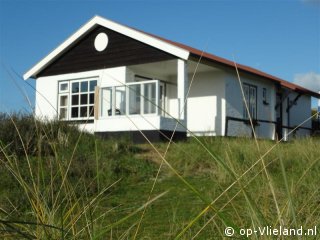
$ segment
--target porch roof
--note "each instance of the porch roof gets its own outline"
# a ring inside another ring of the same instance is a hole
[[[315,97],[320,99],[320,94],[274,76],[251,67],[236,63],[231,61],[186,45],[176,42],[148,33],[141,31],[137,29],[122,25],[106,19],[99,16],[95,16],[88,22],[44,58],[35,65],[28,71],[23,76],[26,81],[29,78],[35,78],[37,74],[49,65],[67,49],[69,49],[72,45],[76,44],[78,40],[90,30],[99,25],[111,29],[161,50],[182,59],[187,60],[193,57],[204,59],[214,63],[218,63],[230,67],[235,68],[235,64],[240,71],[256,75],[278,83],[280,86],[305,94]]]

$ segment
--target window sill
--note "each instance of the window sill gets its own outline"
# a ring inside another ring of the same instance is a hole
[[[152,114],[139,114],[121,115],[104,116],[100,116],[98,120],[114,119],[125,118],[137,118],[152,117],[156,117],[161,115],[154,113],[150,113]]]
[[[94,119],[81,119],[77,120],[75,119],[69,120],[61,119],[60,121],[72,124],[83,124],[90,123],[94,123]]]

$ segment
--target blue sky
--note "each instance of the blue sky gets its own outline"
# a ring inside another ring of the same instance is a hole
[[[0,70],[0,111],[26,111],[30,109],[22,92],[26,93],[34,105],[34,90],[15,74],[12,70],[21,76],[30,68],[95,15],[99,15],[117,22],[204,50],[214,54],[231,60],[234,56],[237,62],[256,68],[286,80],[298,83],[315,91],[320,90],[320,0],[278,0],[260,1],[256,0],[218,1],[211,0],[203,1],[198,0],[180,1],[175,0],[167,1],[118,1],[74,1],[68,0],[60,1],[0,0],[0,55],[1,59]],[[34,79],[27,82],[34,86]]]

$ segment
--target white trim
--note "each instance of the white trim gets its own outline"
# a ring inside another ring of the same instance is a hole
[[[179,59],[177,61],[177,97],[179,101],[179,119],[186,120],[187,114],[186,116],[187,105],[186,107],[187,103],[186,99],[187,97],[187,88],[188,80],[187,65],[186,61]]]
[[[63,80],[78,80],[90,78],[98,78],[100,82],[100,79],[103,73],[104,69],[100,69],[102,70],[95,70],[83,72],[76,73],[72,73],[49,76],[41,77],[38,79],[45,79],[49,81],[52,80],[60,81]]]
[[[187,60],[189,56],[189,51],[186,50],[173,45],[152,36],[133,29],[98,16],[95,16],[55,49],[35,65],[23,75],[24,80],[26,80],[40,72],[44,68],[50,64],[50,62],[60,55],[65,49],[69,47],[79,38],[91,29],[97,25],[99,25],[110,29],[134,39],[171,54],[177,57],[182,59]]]
[[[160,86],[160,80],[145,80],[147,81],[135,82],[131,82],[126,84],[109,86],[100,88],[100,92],[111,88],[112,94],[111,102],[107,103],[107,104],[111,103],[112,114],[110,115],[102,114],[102,110],[99,119],[107,119],[116,117],[117,118],[127,116],[125,117],[132,116],[140,116],[159,115],[158,106],[159,101],[157,97],[159,96],[158,91],[159,91],[158,87]],[[153,113],[153,111],[152,111],[145,113],[145,104],[146,98],[150,100],[146,100],[148,101],[152,101],[151,100],[150,96],[146,96],[144,95],[145,91],[144,92],[146,83],[147,84],[154,84],[156,88],[155,90],[156,96],[155,94],[156,100],[156,107]],[[126,94],[125,103],[125,113],[121,115],[117,115],[115,114],[116,104],[116,88],[118,87],[125,88],[125,96]],[[139,86],[140,88],[140,94],[135,96],[139,96],[140,100],[139,113],[130,113],[130,91],[134,91],[134,95],[138,93],[131,88],[129,87],[132,86]],[[107,100],[101,92],[100,97],[101,95],[101,100],[98,102],[101,102],[101,106],[103,109],[104,105],[104,100]]]
[[[58,84],[59,88],[58,86],[58,93],[62,93],[60,94],[65,93],[69,93],[69,82],[65,82],[59,81]],[[65,84],[67,85],[67,89],[66,90],[62,90],[61,88],[61,84],[62,85]]]
[[[90,103],[90,94],[95,93],[95,90],[91,91],[90,88],[90,82],[93,81],[97,81],[97,85],[95,86],[98,86],[99,77],[90,77],[86,78],[81,78],[69,79],[67,78],[58,80],[58,89],[57,96],[58,100],[57,105],[58,113],[58,117],[60,120],[60,112],[61,108],[63,108],[67,109],[67,116],[63,120],[73,121],[82,120],[94,119],[94,116],[90,116],[90,112],[86,112],[88,116],[84,117],[80,117],[80,109],[81,107],[85,107],[90,108],[92,105],[94,108],[94,103]],[[76,82],[79,83],[79,87],[80,87],[81,82],[86,82],[88,83],[87,90],[86,92],[82,92],[80,88],[79,88],[79,92],[72,93],[72,84]],[[61,106],[60,97],[62,96],[68,96],[68,104],[65,106]],[[72,108],[74,107],[78,107],[79,109],[78,117],[72,117]],[[83,94],[87,94],[87,103],[85,104],[81,104],[81,91]],[[77,95],[79,96],[78,103],[77,105],[72,105],[72,96],[75,96],[73,95]],[[68,85],[68,91],[62,91],[61,93],[60,88],[61,84],[65,83],[69,84]]]

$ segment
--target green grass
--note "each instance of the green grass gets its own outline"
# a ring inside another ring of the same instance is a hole
[[[287,143],[277,143],[272,141],[258,140],[259,151],[256,144],[252,139],[240,138],[191,138],[184,142],[172,143],[165,157],[165,162],[156,180],[157,171],[163,159],[154,149],[162,154],[166,151],[167,143],[156,143],[153,148],[150,144],[135,145],[124,139],[109,141],[99,139],[89,134],[78,131],[76,127],[59,122],[51,122],[43,123],[35,120],[30,116],[17,115],[11,116],[1,114],[0,122],[0,239],[7,239],[150,239],[220,239],[224,238],[224,230],[226,226],[232,226],[237,229],[255,226],[290,227],[301,226],[305,228],[320,227],[320,190],[319,186],[320,166],[320,138],[297,139]],[[257,234],[249,239],[262,239]],[[150,191],[156,179],[155,187],[150,196]]]

